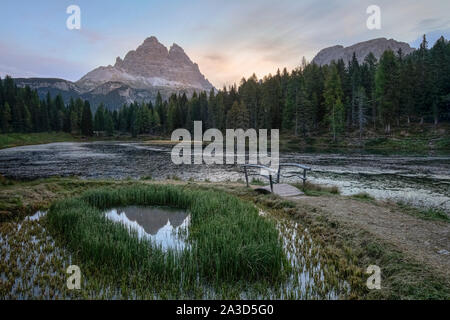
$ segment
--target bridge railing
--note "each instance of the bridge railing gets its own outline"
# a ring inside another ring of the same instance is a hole
[[[285,163],[283,164],[279,164],[278,170],[275,170],[269,167],[263,165],[249,164],[243,165],[247,187],[249,187],[249,176],[260,176],[265,178],[269,180],[271,192],[273,192],[273,184],[279,184],[281,177],[285,178],[296,177],[300,178],[303,182],[304,187],[307,179],[307,171],[311,171],[310,167],[304,165],[293,163]],[[287,168],[290,171],[284,172],[283,168]],[[255,172],[253,169],[259,169],[259,172]],[[262,171],[268,172],[266,174],[260,173]]]
[[[274,177],[277,173],[277,171],[273,169],[266,166],[253,164],[245,164],[247,165],[243,165],[247,187],[249,187],[249,176],[260,176],[265,178],[269,180],[271,192],[273,192],[273,187],[274,179],[272,175],[273,173]],[[252,169],[260,169],[258,173],[253,171]],[[264,170],[268,173],[266,174],[262,174],[261,171]]]
[[[282,177],[286,178],[295,177],[301,178],[303,182],[303,186],[305,186],[305,183],[307,179],[307,171],[311,171],[311,168],[307,166],[299,164],[293,163],[282,163],[284,164],[279,164],[279,167],[277,172],[277,176],[276,183],[280,183],[280,178]],[[289,168],[287,172],[282,172],[282,168]],[[291,171],[294,170],[296,171]]]

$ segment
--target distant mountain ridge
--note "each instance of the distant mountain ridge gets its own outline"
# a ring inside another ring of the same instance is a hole
[[[320,65],[325,65],[330,64],[333,60],[337,61],[342,58],[346,64],[352,60],[353,53],[354,52],[359,63],[362,63],[367,55],[371,53],[379,60],[382,54],[387,50],[391,50],[396,53],[400,48],[405,56],[411,53],[416,49],[410,47],[410,45],[404,42],[400,42],[393,39],[378,38],[358,43],[348,47],[344,47],[341,45],[332,46],[321,50],[314,58],[311,62]]]
[[[190,97],[194,92],[209,91],[214,88],[212,84],[201,73],[197,64],[192,62],[180,46],[173,44],[169,50],[154,37],[148,37],[136,50],[128,51],[123,60],[117,56],[115,66],[101,66],[89,72],[79,80],[75,82],[54,78],[15,78],[16,85],[23,87],[28,85],[33,89],[37,89],[40,96],[44,97],[48,92],[53,95],[61,94],[65,102],[78,97],[88,100],[94,105],[104,103],[109,109],[118,109],[125,103],[148,101],[155,101],[158,91],[167,100],[172,93],[185,93]]]

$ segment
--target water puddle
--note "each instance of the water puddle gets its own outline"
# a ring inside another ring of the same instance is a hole
[[[127,207],[115,208],[106,212],[106,217],[111,220],[122,224],[131,231],[136,232],[139,238],[149,240],[154,244],[158,246],[165,251],[169,249],[181,250],[185,249],[188,245],[186,241],[188,233],[188,228],[190,221],[190,217],[189,213],[183,210],[166,207],[151,207],[129,206]]]
[[[330,268],[323,260],[320,254],[320,248],[313,241],[309,233],[308,229],[303,228],[299,223],[284,217],[276,217],[274,221],[283,243],[283,249],[285,252],[289,263],[292,268],[286,281],[279,286],[276,290],[269,293],[269,299],[293,299],[297,300],[310,299],[320,299],[335,300],[347,295],[350,291],[350,287],[348,283],[340,279],[336,271]],[[274,219],[269,214],[259,209],[259,215],[269,219]]]
[[[39,220],[48,212],[44,211],[38,211],[33,215],[29,216],[19,223],[15,222],[5,222],[4,228],[0,234],[0,297],[3,299],[32,299],[36,298],[47,299],[65,299],[70,298],[71,291],[66,291],[64,285],[67,277],[65,271],[68,266],[72,264],[72,258],[69,252],[62,248],[57,246],[53,239],[47,232]]]
[[[28,216],[24,219],[27,221],[35,221],[39,220],[47,214],[47,211],[36,211],[38,212],[34,212],[36,213],[30,216]]]

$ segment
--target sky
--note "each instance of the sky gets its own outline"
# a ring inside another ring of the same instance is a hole
[[[121,0],[58,0],[48,1],[0,0],[0,76],[10,75],[14,77],[53,77],[75,81],[96,67],[115,63],[116,56],[124,57],[127,52],[136,48],[149,36],[155,36],[168,48],[174,43],[180,45],[194,62],[198,63],[200,70],[216,88],[239,82],[242,77],[248,78],[254,73],[260,78],[285,67],[290,71],[299,65],[303,56],[309,61],[323,48],[339,44],[346,46],[362,41],[382,37],[406,42],[417,48],[423,34],[428,34],[430,46],[441,34],[450,40],[450,0],[278,0],[274,1],[264,0]],[[66,26],[67,15],[66,10],[69,5],[78,5],[81,10],[81,30],[69,30]],[[381,30],[369,30],[365,24],[369,16],[365,11],[369,5],[378,5],[381,10]]]

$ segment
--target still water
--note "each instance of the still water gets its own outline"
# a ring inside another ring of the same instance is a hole
[[[208,180],[214,182],[244,180],[242,168],[232,165],[176,165],[172,163],[170,155],[171,147],[165,146],[146,145],[142,143],[110,142],[94,142],[92,143],[56,143],[41,145],[18,147],[0,150],[0,174],[9,177],[21,179],[33,179],[54,176],[78,176],[89,179],[106,178],[119,179],[149,177],[160,180],[175,176],[184,180],[192,179],[200,181]],[[450,212],[450,155],[423,155],[373,154],[365,152],[345,152],[331,151],[325,152],[292,152],[280,154],[280,162],[294,162],[309,165],[313,170],[309,175],[311,182],[338,186],[344,195],[348,195],[365,192],[379,199],[389,199],[406,202],[423,207],[438,207]]]
[[[140,239],[150,240],[151,243],[159,247],[164,251],[169,249],[182,250],[187,247],[186,240],[188,233],[188,228],[190,220],[189,214],[183,210],[166,207],[150,207],[128,206],[129,207],[116,208],[106,211],[105,216],[109,219],[123,225],[132,232],[135,232]]]

